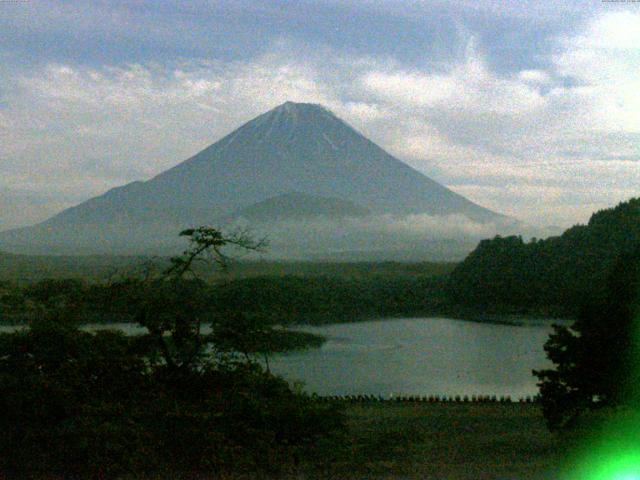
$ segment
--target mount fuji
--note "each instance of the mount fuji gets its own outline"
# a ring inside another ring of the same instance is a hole
[[[321,218],[326,221],[334,221],[337,229],[375,224],[375,218],[418,218],[422,216],[447,222],[462,218],[479,225],[494,224],[509,225],[513,220],[478,205],[424,175],[388,153],[322,106],[314,104],[286,102],[241,126],[220,140],[185,161],[147,181],[138,181],[115,188],[66,210],[39,224],[0,233],[0,249],[23,253],[156,253],[176,244],[176,234],[183,228],[204,224],[218,225],[240,217],[263,225],[273,221],[295,221]],[[361,249],[358,243],[349,245],[351,250]],[[356,242],[365,234],[348,237]],[[308,221],[305,228],[313,229],[313,221]],[[364,249],[381,247],[365,244]]]

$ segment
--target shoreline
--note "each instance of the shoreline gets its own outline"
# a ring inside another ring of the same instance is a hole
[[[369,314],[340,320],[336,319],[325,321],[319,321],[315,318],[299,321],[279,324],[284,328],[297,329],[297,327],[318,327],[343,324],[358,323],[378,321],[390,321],[412,319],[417,320],[421,319],[442,318],[468,322],[510,326],[534,326],[540,324],[556,323],[560,325],[570,325],[576,319],[554,316],[546,317],[541,315],[525,314],[498,314],[482,312],[478,313],[464,312],[442,311],[421,312],[412,314],[373,315]],[[116,319],[112,321],[105,320],[101,321],[92,320],[80,323],[79,326],[95,325],[104,328],[120,325],[138,325],[137,322],[124,319]],[[0,327],[25,327],[29,326],[29,320],[23,318],[15,321],[3,318],[0,314]]]

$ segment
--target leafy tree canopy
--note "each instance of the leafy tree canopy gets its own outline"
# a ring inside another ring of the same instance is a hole
[[[541,240],[524,241],[521,237],[496,237],[491,240],[484,240],[451,274],[448,283],[448,290],[451,301],[458,304],[506,313],[529,313],[575,317],[579,312],[584,299],[594,297],[603,298],[608,276],[618,256],[640,247],[640,198],[635,198],[610,209],[599,211],[593,215],[587,225],[573,226],[560,236]]]
[[[578,319],[571,327],[557,327],[545,346],[548,357],[554,364],[555,368],[534,372],[538,377],[544,413],[550,429],[559,429],[571,425],[582,412],[598,408],[624,405],[639,407],[640,400],[640,248],[633,252],[621,255],[612,269],[602,297],[593,297],[586,300]]]

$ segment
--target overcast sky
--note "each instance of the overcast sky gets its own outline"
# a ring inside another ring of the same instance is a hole
[[[139,179],[146,179],[182,161],[256,115],[287,100],[323,104],[398,158],[479,204],[536,224],[568,225],[586,221],[591,212],[640,194],[640,3],[593,0],[441,1],[243,1],[213,2],[143,1],[65,2],[30,0],[0,0],[0,229],[36,222],[112,187]]]

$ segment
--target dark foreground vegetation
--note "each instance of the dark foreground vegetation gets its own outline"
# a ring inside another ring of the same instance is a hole
[[[5,323],[27,323],[31,328],[0,335],[0,477],[15,478],[467,478],[555,478],[564,453],[582,437],[597,437],[611,418],[637,418],[640,402],[640,337],[637,333],[640,319],[640,200],[634,200],[594,215],[587,226],[574,227],[560,237],[525,243],[519,236],[485,241],[450,274],[445,265],[419,273],[414,266],[387,266],[374,273],[353,264],[349,273],[310,271],[303,275],[247,273],[229,278],[213,275],[203,279],[196,260],[209,251],[214,262],[224,264],[223,246],[259,250],[260,244],[245,236],[226,237],[215,229],[202,228],[183,232],[192,242],[185,255],[102,281],[58,279],[0,283],[0,314]],[[535,372],[540,381],[539,404],[487,404],[377,403],[354,405],[323,401],[299,392],[267,371],[270,353],[322,344],[322,339],[282,328],[290,323],[344,321],[379,316],[443,314],[465,316],[469,313],[485,315],[553,315],[577,318],[573,326],[557,327],[545,347],[554,368]],[[113,331],[90,333],[77,329],[84,322],[134,321],[146,329],[145,335],[129,336]]]
[[[540,380],[540,391],[544,413],[549,427],[553,430],[571,428],[585,412],[607,409],[640,409],[640,247],[619,257],[609,275],[603,287],[604,295],[584,299],[578,320],[572,326],[557,326],[545,346],[548,357],[556,366],[552,369],[534,372]]]
[[[140,477],[160,475],[164,478],[191,478],[200,474],[215,477],[241,471],[257,476],[275,475],[287,470],[342,431],[342,416],[336,408],[318,403],[306,396],[292,391],[287,383],[273,376],[251,361],[217,355],[204,355],[191,365],[176,367],[165,361],[162,354],[148,338],[127,337],[120,333],[107,331],[90,334],[52,322],[32,325],[30,331],[0,337],[0,477],[5,478],[118,478],[122,476]]]
[[[84,313],[75,295],[77,284],[55,284],[54,292],[66,291],[64,296],[49,295],[45,284],[40,284],[33,293],[32,315],[27,329],[0,335],[0,478],[84,479],[89,478],[219,478],[240,473],[252,478],[280,476],[327,444],[336,444],[344,431],[343,415],[337,406],[320,403],[269,373],[258,360],[277,350],[298,347],[299,337],[284,336],[282,331],[237,312],[212,310],[205,283],[193,277],[192,264],[208,251],[217,263],[225,261],[221,249],[229,244],[252,250],[261,246],[245,236],[226,237],[215,229],[203,228],[182,232],[191,239],[191,246],[182,256],[173,258],[167,269],[125,282],[127,313],[147,331],[143,336],[128,336],[116,331],[85,332],[78,329]]]

